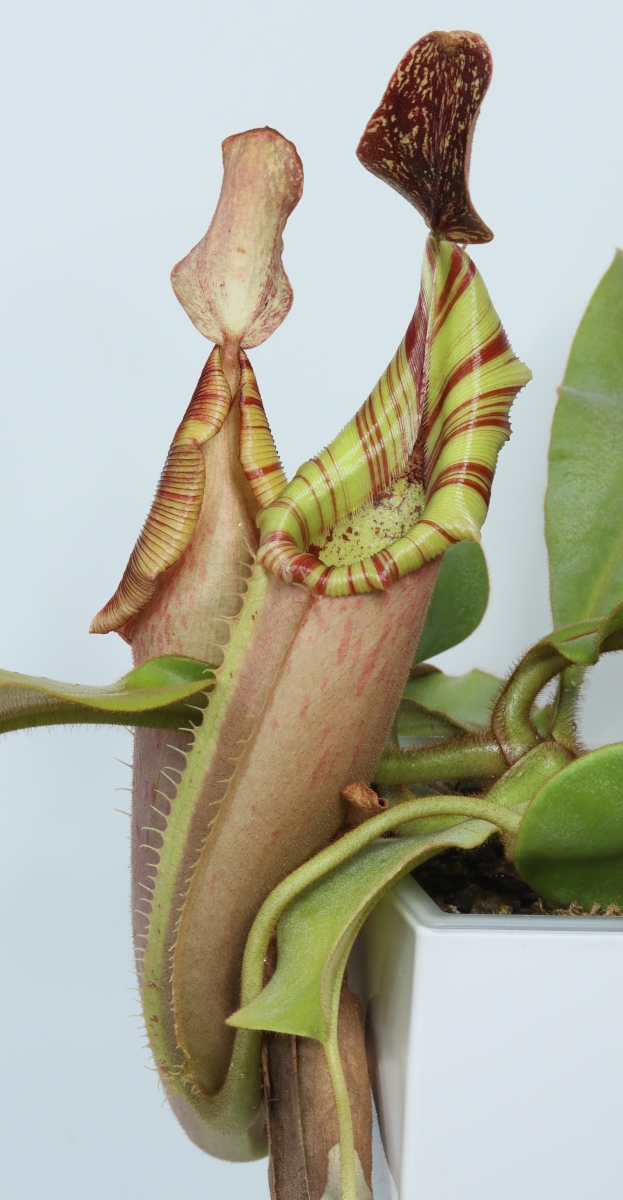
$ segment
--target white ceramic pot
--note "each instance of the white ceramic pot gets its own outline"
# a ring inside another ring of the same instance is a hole
[[[378,905],[359,936],[348,978],[368,1005],[367,1018],[373,1064],[373,1087],[387,1160],[401,1200],[615,1200],[623,1197],[623,918],[444,914],[409,876]],[[384,1200],[393,1190],[377,1171],[376,1200]]]

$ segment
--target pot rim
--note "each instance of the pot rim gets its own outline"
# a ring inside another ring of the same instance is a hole
[[[623,934],[623,919],[615,915],[607,918],[603,915],[590,916],[558,914],[505,914],[497,913],[475,914],[449,913],[443,912],[412,876],[407,875],[393,887],[394,898],[400,902],[411,918],[416,920],[420,926],[437,932],[462,930],[466,932],[495,930],[499,934],[503,929],[513,933],[529,931],[540,932],[573,933],[586,932],[606,934],[617,933]]]

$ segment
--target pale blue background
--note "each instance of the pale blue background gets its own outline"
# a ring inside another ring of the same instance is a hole
[[[542,517],[548,428],[570,341],[590,294],[623,239],[621,5],[602,2],[403,2],[399,0],[230,0],[228,4],[111,0],[107,3],[24,0],[4,7],[0,78],[2,122],[0,491],[1,531],[0,662],[6,668],[84,682],[107,682],[127,670],[130,650],[116,637],[88,637],[89,620],[115,588],[149,504],[173,432],[186,406],[208,349],[177,304],[167,280],[171,267],[205,232],[221,186],[220,140],[246,128],[270,123],[297,144],[307,172],[304,197],[286,229],[285,263],[296,293],[292,314],[273,338],[251,355],[279,447],[289,473],[329,439],[360,404],[397,347],[415,303],[425,226],[406,202],[359,167],[353,149],[398,60],[415,39],[433,28],[464,27],[482,32],[491,45],[496,69],[474,142],[471,194],[497,239],[473,252],[517,352],[533,369],[535,380],[515,404],[512,441],[502,454],[484,539],[492,576],[491,607],[479,632],[441,660],[455,674],[476,665],[500,673],[549,627]],[[129,939],[127,817],[127,793],[130,738],[120,731],[54,731],[11,735],[0,746],[2,800],[0,1189],[10,1200],[94,1200],[226,1195],[266,1200],[265,1164],[235,1167],[209,1160],[187,1142],[161,1100],[138,1036]],[[606,699],[589,698],[584,727],[588,740],[623,738],[620,698],[621,665],[613,659],[601,672]]]

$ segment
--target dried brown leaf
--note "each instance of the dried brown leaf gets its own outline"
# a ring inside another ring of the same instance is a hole
[[[263,1061],[270,1154],[269,1176],[272,1200],[323,1200],[329,1191],[329,1156],[339,1142],[339,1129],[334,1096],[322,1044],[314,1039],[271,1034],[264,1041]],[[363,1014],[358,999],[344,986],[341,996],[338,1029],[338,1043],[350,1101],[355,1147],[363,1172],[362,1190],[371,1188],[372,1154],[371,1147],[372,1125],[371,1097],[366,1058]]]

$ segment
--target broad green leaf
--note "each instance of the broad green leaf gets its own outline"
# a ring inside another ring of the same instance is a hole
[[[488,727],[494,702],[502,687],[503,681],[492,675],[475,669],[462,676],[450,676],[437,671],[409,680],[402,697],[412,702],[432,715],[436,714],[454,723],[459,729],[469,731]],[[398,733],[402,735],[401,717],[399,713]]]
[[[449,738],[468,732],[478,732],[489,727],[493,706],[503,686],[502,679],[476,669],[460,677],[448,676],[431,667],[425,675],[410,679],[405,688],[397,714],[397,732],[400,737],[427,738],[433,736]],[[531,718],[541,736],[546,736],[551,723],[551,704],[532,711]]]
[[[595,902],[606,908],[611,902],[623,906],[623,744],[602,747],[573,761],[541,787],[528,809],[520,828],[515,853],[515,863],[522,877],[536,890],[551,902],[566,906],[577,900],[588,911]]]
[[[466,731],[464,727],[439,711],[432,710],[416,700],[417,690],[412,685],[419,682],[421,676],[432,674],[441,675],[440,671],[429,664],[412,668],[412,675],[417,676],[408,680],[396,714],[395,731],[399,737],[420,738],[426,739],[433,737],[453,738]]]
[[[550,589],[554,625],[561,626],[593,617],[602,616],[623,601],[623,369],[623,253],[618,249],[613,262],[595,291],[574,339],[553,423],[549,455],[549,480],[545,506],[545,524],[550,563]]]
[[[462,541],[451,547],[445,552],[423,631],[420,637],[414,662],[418,664],[466,639],[479,626],[488,604],[489,586],[487,566],[483,551],[478,542]]]
[[[151,660],[134,669],[115,683],[103,686],[72,684],[0,670],[0,733],[25,728],[57,724],[91,723],[125,725],[140,725],[157,728],[176,729],[187,723],[195,708],[204,708],[207,702],[205,693],[213,688],[215,673],[205,664],[188,658],[168,656]]]
[[[419,705],[408,698],[402,697],[396,716],[396,731],[399,737],[426,739],[433,737],[453,738],[465,731],[463,727]]]
[[[427,858],[452,846],[471,848],[480,844],[492,833],[491,825],[475,819],[431,835],[401,839],[381,839],[374,841],[302,892],[288,907],[277,924],[278,964],[274,976],[256,998],[230,1018],[230,1023],[243,1028],[270,1030],[315,1038],[326,1044],[336,1013],[346,961],[355,938],[366,917],[384,893],[405,874]]]

